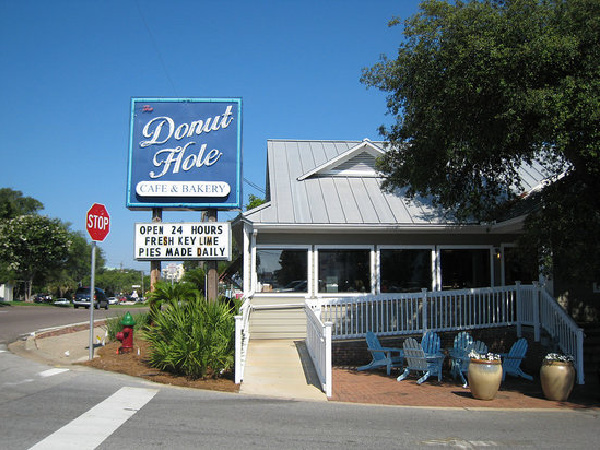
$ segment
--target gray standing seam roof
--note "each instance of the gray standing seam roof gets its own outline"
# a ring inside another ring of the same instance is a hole
[[[268,191],[270,195],[270,202],[244,214],[247,220],[256,224],[289,225],[368,225],[372,226],[381,225],[397,226],[402,225],[450,225],[456,223],[442,209],[434,207],[430,201],[423,198],[408,200],[400,190],[393,193],[383,192],[380,188],[381,179],[376,176],[375,157],[384,152],[383,142],[368,141],[325,141],[269,140],[267,155]],[[524,187],[531,189],[538,185],[547,176],[540,167],[528,166],[524,174]]]

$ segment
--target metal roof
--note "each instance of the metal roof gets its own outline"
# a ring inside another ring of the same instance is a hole
[[[269,140],[267,156],[268,190],[269,202],[243,214],[245,218],[252,223],[279,226],[301,226],[312,225],[318,227],[345,226],[433,226],[456,225],[455,221],[440,208],[433,207],[431,200],[420,198],[410,200],[405,197],[402,190],[391,193],[383,192],[380,188],[381,181],[375,168],[376,157],[385,151],[383,142],[364,141],[327,141]],[[540,167],[528,166],[524,174],[524,187],[531,189],[538,185],[545,176]]]

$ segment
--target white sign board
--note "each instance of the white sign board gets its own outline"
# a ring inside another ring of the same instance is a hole
[[[150,223],[135,223],[135,238],[134,259],[139,260],[231,260],[231,227],[229,222],[174,223],[154,222]]]

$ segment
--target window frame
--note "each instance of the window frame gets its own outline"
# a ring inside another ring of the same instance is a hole
[[[313,280],[312,275],[313,272],[312,267],[313,254],[312,246],[308,245],[285,245],[267,244],[265,245],[256,245],[252,250],[252,291],[254,296],[283,296],[306,297],[312,294],[311,292]],[[306,250],[307,254],[307,271],[306,275],[307,283],[307,288],[306,292],[260,292],[258,289],[258,275],[257,258],[259,250]]]
[[[494,252],[495,247],[492,245],[439,245],[436,248],[437,259],[436,257],[436,291],[443,291],[443,280],[441,270],[441,250],[488,250],[489,256],[490,286],[495,287]]]
[[[319,291],[318,281],[313,284],[314,291],[314,295],[318,297],[348,297],[349,295],[356,296],[364,296],[376,294],[377,276],[379,275],[375,272],[376,266],[376,254],[375,245],[355,245],[348,244],[344,245],[314,245],[314,281],[319,279],[319,255],[321,250],[369,250],[369,277],[371,285],[370,288],[370,292],[331,292],[331,293]]]
[[[376,275],[377,283],[377,293],[381,295],[381,250],[429,250],[431,254],[431,285],[426,289],[432,291],[436,285],[436,266],[437,254],[435,245],[377,245],[376,259],[376,267],[377,271]]]

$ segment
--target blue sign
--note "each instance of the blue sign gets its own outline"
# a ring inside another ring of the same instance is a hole
[[[242,209],[242,152],[241,145],[242,129],[241,98],[196,99],[132,98],[127,191],[127,209],[149,210],[153,208],[172,209]]]

